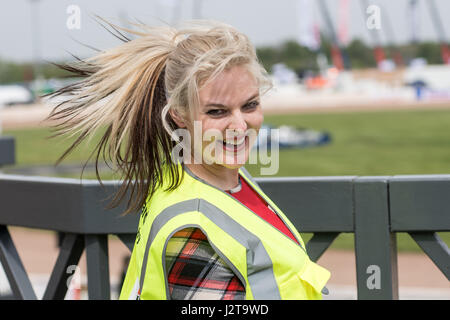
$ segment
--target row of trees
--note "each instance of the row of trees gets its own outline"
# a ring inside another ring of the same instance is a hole
[[[305,47],[301,46],[295,41],[287,41],[278,47],[270,46],[257,48],[257,52],[260,59],[265,68],[269,71],[275,63],[282,62],[292,69],[297,71],[304,70],[318,70],[316,59],[317,53]],[[435,42],[424,42],[420,43],[385,47],[386,58],[394,60],[394,56],[397,52],[402,58],[404,63],[407,64],[413,59],[419,57],[423,58],[430,64],[442,64],[440,44]],[[353,69],[376,68],[376,63],[372,48],[359,39],[355,39],[344,49],[347,56]],[[327,56],[328,61],[331,63],[331,42],[324,40],[320,51]]]
[[[269,46],[257,48],[257,52],[260,59],[265,68],[270,72],[274,64],[282,62],[295,71],[308,70],[318,70],[316,58],[318,52],[312,51],[306,47],[301,46],[295,41],[287,41],[279,46]],[[435,42],[423,42],[421,43],[396,46],[390,46],[384,49],[388,58],[392,58],[392,52],[399,52],[406,64],[413,58],[420,57],[426,59],[429,64],[442,64],[440,52],[440,44]],[[4,84],[9,83],[27,82],[33,79],[34,69],[32,63],[25,63],[19,64],[0,60],[0,83]],[[372,49],[361,40],[355,39],[345,49],[351,64],[351,67],[355,69],[376,67],[376,65]],[[45,79],[54,78],[58,78],[70,76],[68,72],[60,69],[51,63],[46,63],[39,66],[40,73]],[[331,47],[330,42],[323,38],[321,50],[331,63],[330,51]]]
[[[32,81],[36,72],[36,66],[30,63],[17,63],[5,61],[0,60],[0,84],[17,83],[27,82]],[[44,79],[58,78],[62,78],[66,77],[71,76],[67,71],[63,70],[56,66],[50,63],[44,63],[38,66],[39,72]]]

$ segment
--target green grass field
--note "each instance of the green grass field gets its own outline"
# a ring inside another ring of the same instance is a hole
[[[424,110],[422,111],[407,111],[313,114],[266,116],[265,122],[276,126],[284,124],[316,130],[326,131],[331,134],[332,140],[330,144],[312,148],[284,150],[280,151],[278,176],[315,176],[378,175],[429,174],[450,174],[450,110]],[[46,139],[51,133],[48,129],[8,130],[4,134],[16,137],[16,166],[4,168],[6,172],[15,168],[38,165],[52,165],[70,143],[60,138],[50,140]],[[62,163],[79,163],[86,160],[92,147],[84,144]],[[419,251],[418,246],[405,234],[398,234],[398,250],[403,251]],[[341,234],[332,247],[347,249],[353,247],[353,234]],[[248,165],[248,169],[252,175],[259,176],[259,165]],[[439,233],[446,243],[450,243],[450,233]],[[93,172],[85,172],[83,178],[95,178]],[[107,172],[103,175],[106,179],[115,177]],[[79,178],[79,173],[63,175]],[[92,142],[97,141],[98,137],[94,137]]]
[[[450,111],[444,111],[412,111],[316,114],[272,116],[265,118],[266,122],[276,125],[284,124],[329,132],[332,137],[332,143],[328,145],[314,148],[295,150],[280,151],[280,165],[279,176],[319,176],[342,175],[385,175],[408,174],[437,174],[450,173]],[[258,171],[254,168],[252,173],[257,175]]]

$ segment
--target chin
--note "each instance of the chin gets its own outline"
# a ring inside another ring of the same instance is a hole
[[[238,169],[244,166],[245,164],[243,163],[239,163],[241,164],[220,164],[224,167],[228,169]]]

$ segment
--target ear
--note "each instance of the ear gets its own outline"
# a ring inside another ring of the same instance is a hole
[[[186,126],[184,119],[182,118],[176,110],[170,109],[168,112],[172,118],[179,128],[185,128]]]

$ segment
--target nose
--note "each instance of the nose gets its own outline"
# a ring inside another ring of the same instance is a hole
[[[236,110],[236,111],[232,113],[232,116],[229,124],[227,128],[227,130],[234,131],[235,135],[240,135],[245,134],[246,131],[248,126],[246,120],[244,116],[240,110]]]

